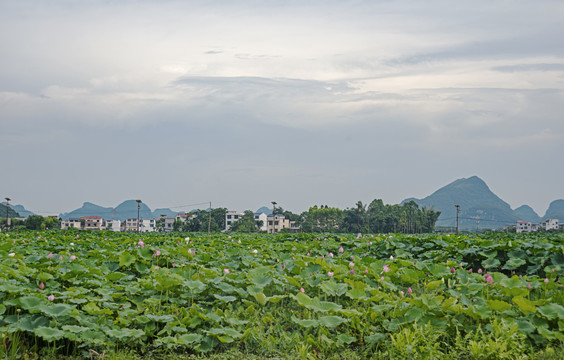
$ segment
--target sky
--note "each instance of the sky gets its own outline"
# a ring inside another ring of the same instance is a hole
[[[39,214],[69,212],[87,201],[111,208],[128,199],[140,199],[151,208],[190,209],[189,205],[211,201],[213,207],[253,211],[274,201],[287,210],[301,212],[316,204],[347,208],[379,198],[392,205],[410,197],[422,198],[457,179],[479,175],[492,191],[515,208],[526,203],[543,216],[551,201],[564,198],[564,44],[564,4],[561,0],[387,1],[321,1],[265,0],[261,1],[89,0],[0,0],[0,196]]]

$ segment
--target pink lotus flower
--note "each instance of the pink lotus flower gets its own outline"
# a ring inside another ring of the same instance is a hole
[[[309,253],[308,251],[307,256],[310,256],[310,252]]]
[[[412,294],[412,289],[409,287],[407,290],[407,294],[410,295],[408,294]]]
[[[527,290],[528,288],[530,291],[531,287],[531,285],[530,282],[527,286]]]
[[[301,286],[300,291],[301,293],[305,293],[305,289],[302,287]]]
[[[76,257],[74,254],[70,256],[71,261],[72,260],[75,260],[76,258]]]
[[[384,281],[384,276],[383,276],[379,279],[382,281]]]
[[[54,301],[54,297],[55,298],[53,294],[52,294],[48,296],[48,300],[50,301]]]
[[[177,264],[175,262],[171,265],[173,265],[173,267],[177,267]]]
[[[160,268],[157,264],[155,267],[155,270],[158,270]]]
[[[451,273],[455,273],[455,271],[456,271],[454,267],[451,267],[450,271]]]
[[[49,253],[48,257],[51,259],[53,259],[54,256],[53,253]]]
[[[330,271],[329,270],[328,275],[329,277],[333,277],[334,273]]]
[[[142,248],[146,247],[145,246],[145,243],[141,240],[139,240],[138,245]]]
[[[350,269],[350,274],[354,275],[355,271],[353,268],[351,271]]]
[[[404,291],[400,291],[400,295],[403,296],[404,296],[405,292],[404,294]]]
[[[281,268],[282,266],[282,269],[284,269],[286,268],[285,264],[282,264]]]
[[[469,274],[472,274],[473,271],[471,267],[468,271]]]
[[[369,272],[367,268],[365,271],[365,274],[368,274]]]
[[[349,267],[354,267],[355,265],[355,263],[354,262],[350,262],[349,265]]]
[[[226,275],[230,274],[230,270],[226,268],[225,267],[224,272]]]
[[[42,281],[39,286],[40,289],[44,289],[45,287],[44,283]]]
[[[155,256],[160,256],[161,254],[160,250],[157,250],[155,254],[157,255]]]
[[[233,237],[229,236],[228,235],[228,239],[231,239]]]
[[[485,264],[485,269],[488,269],[488,264]]]
[[[60,262],[61,261],[63,260],[63,256],[61,254],[59,257]]]
[[[368,241],[368,245],[372,245],[372,244],[371,240],[369,243]]]
[[[342,246],[339,248],[339,252],[342,253],[344,252],[344,248]]]
[[[483,274],[481,273],[483,272],[481,268],[479,268],[478,271],[479,274]]]
[[[329,252],[328,257],[330,258],[334,257],[333,253],[331,252]]]
[[[388,272],[390,271],[389,267],[386,265],[383,266],[383,271],[387,273]]]
[[[549,279],[547,278],[545,278],[544,281],[545,283],[549,283]]]

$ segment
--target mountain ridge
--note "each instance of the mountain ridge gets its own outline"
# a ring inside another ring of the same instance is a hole
[[[513,225],[520,220],[532,222],[540,222],[541,218],[529,205],[523,205],[513,211],[510,205],[495,194],[482,179],[476,176],[466,178],[460,178],[440,188],[427,197],[421,199],[413,198],[404,199],[403,203],[414,200],[419,206],[441,211],[441,215],[436,223],[437,227],[456,227],[457,210],[459,208],[458,219],[460,229],[497,229]],[[564,223],[564,200],[554,200],[542,219],[551,218],[557,218]],[[457,209],[454,205],[460,205]]]

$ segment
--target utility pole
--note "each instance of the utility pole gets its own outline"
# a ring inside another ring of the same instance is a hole
[[[135,201],[138,203],[138,209],[137,226],[137,231],[139,235],[140,229],[140,206],[141,200],[140,201],[139,199]]]
[[[272,233],[275,233],[275,214],[277,202],[273,201],[272,202],[271,202],[273,206],[272,219]],[[267,224],[267,228],[268,230],[268,226]]]
[[[7,197],[5,198],[6,202],[6,229],[8,229],[9,225],[9,202],[11,199]]]
[[[360,200],[357,204],[357,231],[359,235],[360,233],[360,217],[361,205]]]
[[[459,232],[459,221],[460,205],[457,204],[455,205],[456,209],[456,234],[460,233]]]
[[[211,219],[212,205],[211,200],[209,203],[209,211],[208,228],[208,238],[210,235],[211,223]]]

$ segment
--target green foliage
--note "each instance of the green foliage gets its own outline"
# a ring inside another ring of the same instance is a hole
[[[562,352],[564,322],[563,235],[482,234],[478,236],[414,235],[328,235],[322,239],[313,234],[211,234],[193,233],[188,241],[184,235],[167,233],[130,234],[109,232],[25,231],[0,234],[0,351],[22,357],[24,353],[36,353],[43,358],[79,355],[88,357],[90,349],[100,353],[120,347],[126,352],[145,354],[145,358],[187,357],[211,357],[235,353],[241,358],[339,358],[393,358],[482,359],[557,358]],[[522,259],[506,266],[511,259]]]

